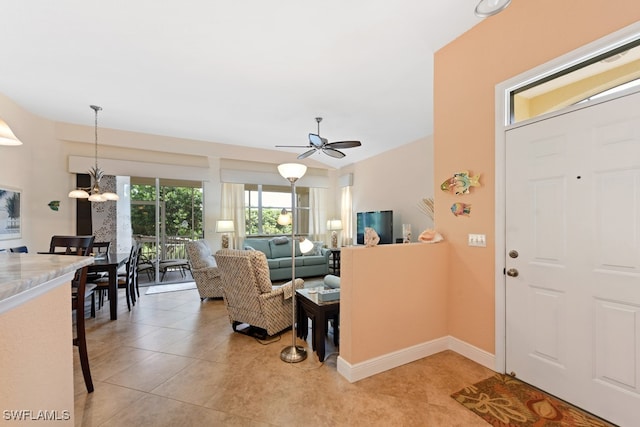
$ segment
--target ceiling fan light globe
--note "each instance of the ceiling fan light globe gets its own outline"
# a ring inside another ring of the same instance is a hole
[[[309,133],[309,141],[311,145],[317,148],[321,147],[323,144],[323,138],[322,138],[318,135]]]

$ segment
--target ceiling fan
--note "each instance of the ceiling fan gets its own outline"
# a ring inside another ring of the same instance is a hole
[[[346,141],[328,142],[328,139],[320,137],[320,122],[322,121],[322,117],[316,117],[315,119],[318,125],[318,134],[309,133],[309,145],[305,146],[294,146],[278,145],[275,147],[290,148],[305,147],[311,149],[299,155],[296,159],[303,159],[309,157],[317,151],[320,151],[332,157],[339,159],[345,157],[344,152],[337,150],[362,146],[360,141]]]

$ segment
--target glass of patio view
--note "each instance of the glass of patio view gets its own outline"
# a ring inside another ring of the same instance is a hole
[[[152,266],[148,274],[140,275],[141,280],[145,279],[153,283],[192,280],[186,268],[166,269],[167,265],[184,265],[180,263],[167,264],[167,261],[186,260],[185,244],[188,241],[203,238],[203,195],[201,182],[182,181],[131,177],[131,221],[134,238],[142,244],[142,254],[145,261]]]
[[[283,211],[291,212],[291,188],[283,186],[251,185],[245,185],[246,235],[283,235],[291,233],[291,223],[277,222]],[[296,234],[306,234],[308,230],[308,217],[309,207],[308,188],[296,187],[296,194],[297,200],[296,212],[300,220],[296,224]]]

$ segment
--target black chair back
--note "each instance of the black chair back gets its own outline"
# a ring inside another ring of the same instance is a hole
[[[50,254],[73,255],[86,256],[90,256],[92,251],[95,237],[93,236],[66,236],[54,235],[51,239],[49,251]]]
[[[111,241],[104,242],[100,242],[94,241],[93,246],[93,250],[94,256],[97,256],[103,254],[107,254],[110,250]]]

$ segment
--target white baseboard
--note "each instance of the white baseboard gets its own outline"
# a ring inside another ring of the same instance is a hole
[[[448,337],[449,343],[448,348],[453,351],[475,362],[492,370],[496,370],[496,360],[495,355],[488,352],[456,338],[451,336]]]
[[[490,369],[495,369],[495,356],[485,351],[451,336],[447,336],[400,350],[352,365],[339,356],[337,359],[337,371],[351,383],[414,361],[447,350],[451,350],[456,352],[471,360]]]

